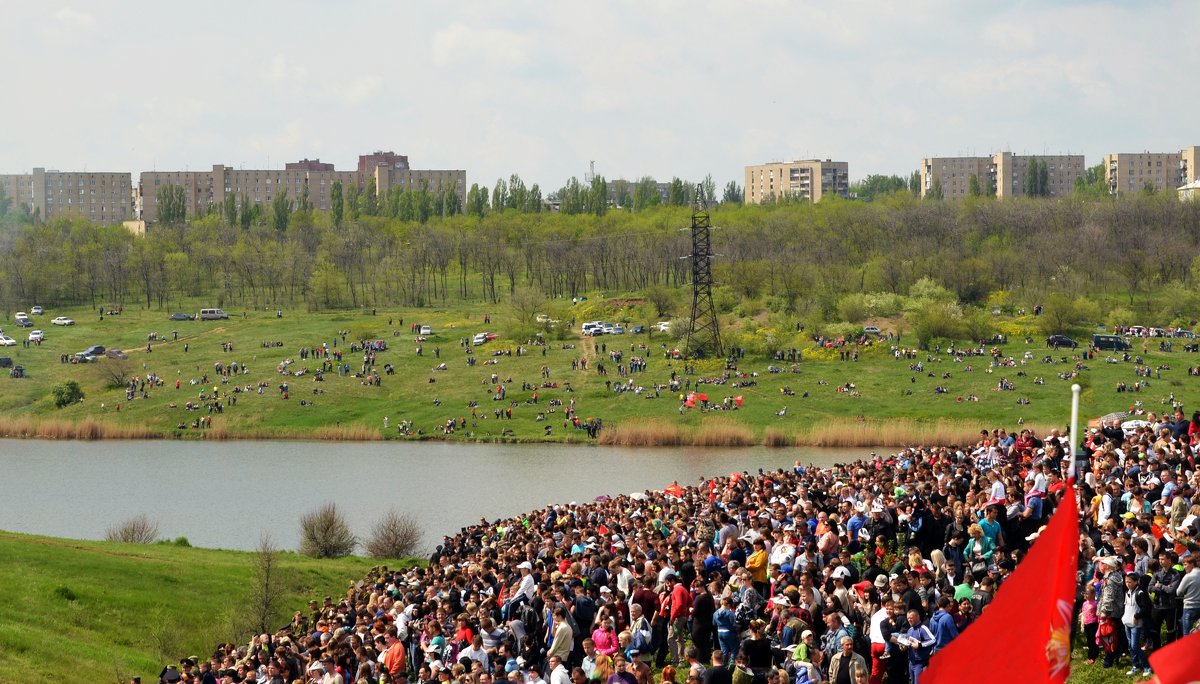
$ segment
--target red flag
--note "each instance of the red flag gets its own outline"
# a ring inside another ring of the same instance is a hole
[[[1002,585],[996,597],[973,624],[931,659],[929,668],[919,677],[922,684],[961,684],[964,680],[976,684],[1052,684],[1062,684],[1070,674],[1070,639],[1078,553],[1078,508],[1073,489],[1069,485],[1062,502],[1022,563]]]
[[[1194,684],[1200,681],[1200,632],[1194,632],[1150,654],[1149,661],[1157,678],[1151,681],[1160,684]]]
[[[734,397],[734,400],[738,407],[739,407],[743,406],[743,395],[739,395]]]

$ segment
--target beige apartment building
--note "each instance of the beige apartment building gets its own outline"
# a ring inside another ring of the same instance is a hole
[[[1015,155],[1010,152],[1001,152],[988,157],[940,157],[923,159],[920,168],[922,198],[934,192],[934,187],[940,185],[943,199],[956,199],[968,196],[971,176],[977,177],[981,191],[986,195],[991,190],[997,198],[1024,196],[1028,169],[1031,161],[1035,159],[1046,164],[1049,196],[1063,196],[1072,193],[1076,179],[1085,175],[1085,164],[1083,155]]]
[[[745,167],[745,203],[757,204],[783,197],[798,197],[814,203],[819,202],[826,194],[846,197],[849,192],[848,162],[837,162],[828,160],[800,160],[789,162],[775,162]]]
[[[23,204],[44,220],[73,216],[84,218],[101,224],[116,224],[133,217],[133,197],[131,187],[131,174],[100,172],[64,172],[34,168],[31,174],[0,175],[0,181],[15,207]]]
[[[143,172],[140,177],[136,201],[138,218],[150,224],[157,220],[156,200],[158,188],[164,185],[176,185],[184,188],[187,216],[195,216],[211,206],[219,207],[228,195],[245,196],[253,203],[267,207],[278,194],[285,191],[295,201],[302,195],[305,180],[308,184],[309,199],[316,210],[329,211],[331,204],[330,195],[333,184],[340,181],[344,188],[354,183],[360,190],[365,189],[369,180],[374,178],[378,195],[382,197],[393,187],[399,186],[407,190],[418,190],[424,183],[432,193],[448,187],[457,194],[461,205],[465,205],[466,183],[465,170],[418,170],[402,168],[400,164],[382,162],[363,171],[338,171],[323,163],[315,171],[316,163],[299,162],[284,170],[246,170],[214,165],[210,171],[188,172]]]
[[[1141,191],[1149,185],[1156,191],[1172,190],[1189,184],[1197,179],[1197,164],[1200,147],[1192,146],[1178,152],[1166,153],[1117,153],[1105,155],[1103,163],[1110,194],[1116,195]]]

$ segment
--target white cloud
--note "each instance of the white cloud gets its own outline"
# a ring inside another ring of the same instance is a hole
[[[501,28],[473,26],[460,22],[456,22],[434,33],[432,44],[433,65],[443,68],[466,64],[470,68],[494,69],[498,67],[512,68],[527,65],[532,43],[532,36]]]
[[[95,17],[90,13],[67,6],[59,9],[50,14],[45,15],[38,30],[39,35],[45,40],[57,42],[63,42],[77,39],[86,34],[92,33],[95,23]]]

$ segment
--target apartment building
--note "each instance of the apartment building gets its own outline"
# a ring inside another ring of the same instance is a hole
[[[1171,190],[1190,184],[1197,179],[1197,163],[1200,146],[1191,146],[1178,152],[1160,153],[1147,152],[1135,153],[1115,153],[1103,156],[1103,166],[1108,182],[1109,192],[1116,195],[1141,191],[1148,186],[1156,191]]]
[[[34,213],[46,220],[70,216],[76,216],[103,224],[116,224],[133,217],[133,199],[130,173],[88,172],[64,172],[34,168],[30,174],[18,174],[0,175],[0,183],[13,202],[14,207],[24,204]]]
[[[215,165],[209,171],[187,172],[143,172],[140,176],[137,197],[137,217],[149,223],[157,221],[157,189],[164,185],[177,185],[184,189],[187,215],[192,216],[223,203],[227,195],[246,196],[250,202],[267,207],[277,195],[285,191],[292,200],[300,198],[307,180],[309,200],[316,210],[329,211],[331,204],[331,190],[334,183],[341,182],[344,188],[352,184],[364,190],[369,180],[374,179],[378,195],[383,196],[393,187],[399,186],[407,190],[418,190],[425,184],[432,193],[447,187],[457,194],[461,204],[465,205],[466,179],[465,170],[416,170],[407,168],[407,158],[388,153],[360,156],[359,171],[335,171],[332,164],[305,160],[290,164],[283,170],[247,170]],[[392,159],[380,158],[375,155],[392,155]],[[396,156],[403,160],[403,164],[397,163]],[[372,158],[376,165],[370,166]]]
[[[939,157],[922,159],[920,169],[922,198],[929,195],[939,186],[944,199],[962,198],[969,195],[971,175],[976,176],[982,194],[992,193],[999,198],[1024,196],[1030,163],[1034,160],[1047,165],[1047,189],[1050,196],[1063,196],[1072,193],[1076,179],[1085,174],[1085,162],[1083,155],[1015,155],[1010,152],[1000,152],[988,157]]]
[[[800,160],[789,162],[775,162],[745,167],[744,198],[746,203],[757,204],[783,197],[797,197],[816,203],[827,195],[847,196],[849,192],[849,183],[848,163],[825,160]]]

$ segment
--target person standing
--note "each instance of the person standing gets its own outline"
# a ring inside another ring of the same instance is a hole
[[[921,613],[915,609],[910,609],[907,614],[908,623],[909,627],[904,634],[903,642],[906,647],[908,658],[908,673],[911,684],[919,684],[919,676],[927,668],[936,640],[929,628],[922,621]]]
[[[1147,625],[1146,642],[1148,649],[1155,650],[1176,639],[1178,619],[1176,593],[1183,575],[1175,568],[1176,556],[1172,551],[1164,549],[1158,553],[1159,568],[1153,575],[1149,587],[1153,602],[1150,619]],[[1161,633],[1165,627],[1166,637]]]
[[[843,636],[840,641],[840,650],[829,661],[828,678],[829,684],[854,684],[861,678],[867,677],[869,671],[865,659],[853,651],[853,638],[849,636]]]
[[[1200,565],[1195,554],[1190,554],[1182,559],[1184,572],[1177,589],[1177,596],[1182,602],[1182,614],[1180,622],[1180,639],[1196,630],[1196,622],[1200,614]]]
[[[1126,675],[1137,675],[1139,668],[1145,676],[1150,676],[1151,671],[1142,648],[1142,640],[1145,624],[1151,612],[1151,602],[1148,594],[1141,585],[1142,576],[1135,572],[1128,572],[1124,577],[1126,592],[1124,599],[1121,620],[1124,627],[1132,666]]]
[[[1119,560],[1114,556],[1108,556],[1100,560],[1100,565],[1104,573],[1101,585],[1098,611],[1101,634],[1105,629],[1105,622],[1114,629],[1123,609],[1125,589],[1118,566]],[[1119,648],[1105,648],[1105,655],[1102,667],[1111,668],[1119,656]]]
[[[680,666],[684,665],[683,653],[686,638],[689,632],[688,621],[691,614],[694,599],[679,574],[671,575],[672,584],[668,630],[668,644],[672,663]]]

